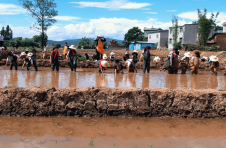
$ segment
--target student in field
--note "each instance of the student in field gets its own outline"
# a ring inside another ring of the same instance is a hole
[[[188,59],[192,57],[192,54],[190,52],[186,52],[188,53],[185,53],[183,58],[182,58],[180,63],[181,71],[182,71],[181,74],[186,74],[186,72],[189,67],[189,63],[190,59]]]
[[[54,47],[54,48],[50,55],[50,62],[52,70],[53,72],[55,69],[55,67],[58,72],[59,70],[59,56],[58,47]]]
[[[17,70],[17,59],[20,57],[18,55],[14,54],[10,51],[9,53],[8,51],[8,56],[6,61],[6,65],[5,65],[6,67],[9,61],[10,65],[10,70],[12,70],[13,66],[15,66],[15,70]]]
[[[96,42],[96,50],[97,60],[99,60],[103,58],[104,51],[103,47],[103,43],[106,42],[106,38],[105,40],[104,36],[98,35],[100,36],[96,36],[98,37],[93,40]]]
[[[125,62],[127,62],[127,67],[128,73],[136,72],[137,74],[136,64],[133,59],[129,59]]]
[[[32,46],[32,50],[31,53],[32,53],[34,58],[36,59],[36,54],[37,52],[35,48],[33,47],[35,46]]]
[[[176,74],[178,73],[179,61],[179,55],[180,53],[178,49],[174,48],[173,49],[170,53],[169,53],[167,62],[168,68],[168,73],[171,74]]]
[[[219,61],[218,63],[219,58],[216,56],[214,55],[210,57],[210,61],[209,61],[211,73],[213,75],[217,75],[217,72],[219,68]]]
[[[149,46],[148,46],[144,49],[143,58],[144,56],[143,61],[143,72],[145,73],[147,69],[147,73],[151,72],[150,71],[150,59],[151,55],[150,51],[151,47]]]
[[[192,63],[191,69],[191,73],[194,74],[198,74],[198,70],[200,65],[200,56],[201,52],[197,50],[195,50],[194,53],[194,55],[191,60],[191,65]]]
[[[87,53],[85,53],[85,58],[88,62],[89,60],[89,54]]]
[[[76,71],[78,58],[77,55],[76,49],[78,49],[73,45],[72,45],[67,49],[69,49],[67,54],[67,58],[70,64],[71,70],[72,72],[73,70]]]
[[[124,73],[123,71],[123,67],[122,63],[119,62],[119,60],[115,60],[114,72],[117,73],[121,73],[119,72]]]
[[[64,52],[64,58],[66,58],[68,53],[69,48],[68,50],[69,47],[66,41],[65,44],[63,54]]]
[[[109,65],[107,61],[107,56],[105,55],[104,54],[103,59],[99,60],[97,60],[97,65],[99,69],[99,73],[103,73],[104,69],[105,71],[108,66]]]

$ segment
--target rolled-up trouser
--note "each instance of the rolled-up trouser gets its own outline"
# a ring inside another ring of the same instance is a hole
[[[199,66],[193,66],[195,65],[191,66],[191,73],[194,74],[192,73],[197,74],[198,74],[198,72]]]
[[[217,75],[218,67],[211,67],[211,72],[213,75]]]
[[[143,72],[145,73],[147,69],[148,74],[150,71],[150,60],[147,60],[143,59]]]
[[[56,62],[51,64],[52,71],[54,71],[56,67],[57,72],[58,70],[59,72],[59,62]]]
[[[185,74],[188,68],[187,64],[183,63],[181,63],[181,70],[182,72],[180,73]]]
[[[15,70],[17,70],[17,62],[11,62],[10,65],[10,70],[12,70],[13,66],[15,66]]]
[[[76,56],[72,56],[71,58],[70,56],[70,63],[71,71],[75,70],[76,72],[77,64],[77,57]]]

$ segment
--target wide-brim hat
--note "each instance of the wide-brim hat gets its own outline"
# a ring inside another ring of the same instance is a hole
[[[138,51],[136,50],[134,50],[133,53],[138,53]]]
[[[106,61],[101,61],[101,65],[106,68],[107,66],[108,68],[109,63]]]
[[[193,56],[190,52],[188,52],[184,54],[184,56],[189,58]]]
[[[201,51],[197,50],[194,50],[193,53],[196,54],[194,53],[199,52],[200,56],[201,55]]]
[[[156,62],[159,62],[160,60],[159,56],[155,56],[154,60],[152,61]]]
[[[22,51],[21,56],[26,56],[27,55],[24,51],[23,53]]]
[[[27,54],[29,57],[33,56],[33,53],[29,53]]]
[[[106,54],[104,57],[103,55],[103,59],[106,60],[107,58]]]
[[[5,49],[3,46],[2,49]]]
[[[109,53],[112,55],[115,55],[115,53],[113,52]]]
[[[74,45],[72,45],[68,48],[76,50],[78,48]]]
[[[210,57],[210,61],[211,61],[215,62],[219,60],[219,58],[218,57],[213,55],[213,56]]]
[[[99,38],[104,38],[104,36],[100,35],[96,36]]]

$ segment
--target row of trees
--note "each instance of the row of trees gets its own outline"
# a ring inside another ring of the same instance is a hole
[[[5,30],[3,26],[1,32],[1,33],[4,37],[4,40],[11,40],[13,37],[13,32],[9,25],[8,24]]]

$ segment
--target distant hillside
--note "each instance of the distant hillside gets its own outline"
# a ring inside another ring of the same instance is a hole
[[[71,45],[75,45],[77,43],[81,41],[81,39],[67,39],[69,40],[58,41],[48,40],[47,44],[48,46],[52,46],[53,42],[55,46],[56,43],[60,43],[62,47],[63,45],[64,47],[65,42],[67,42],[69,46]],[[108,44],[110,44],[110,41],[115,40],[119,43],[122,44],[122,40],[119,40],[110,38],[106,38]],[[91,43],[93,43],[94,39],[95,38],[91,38]]]

